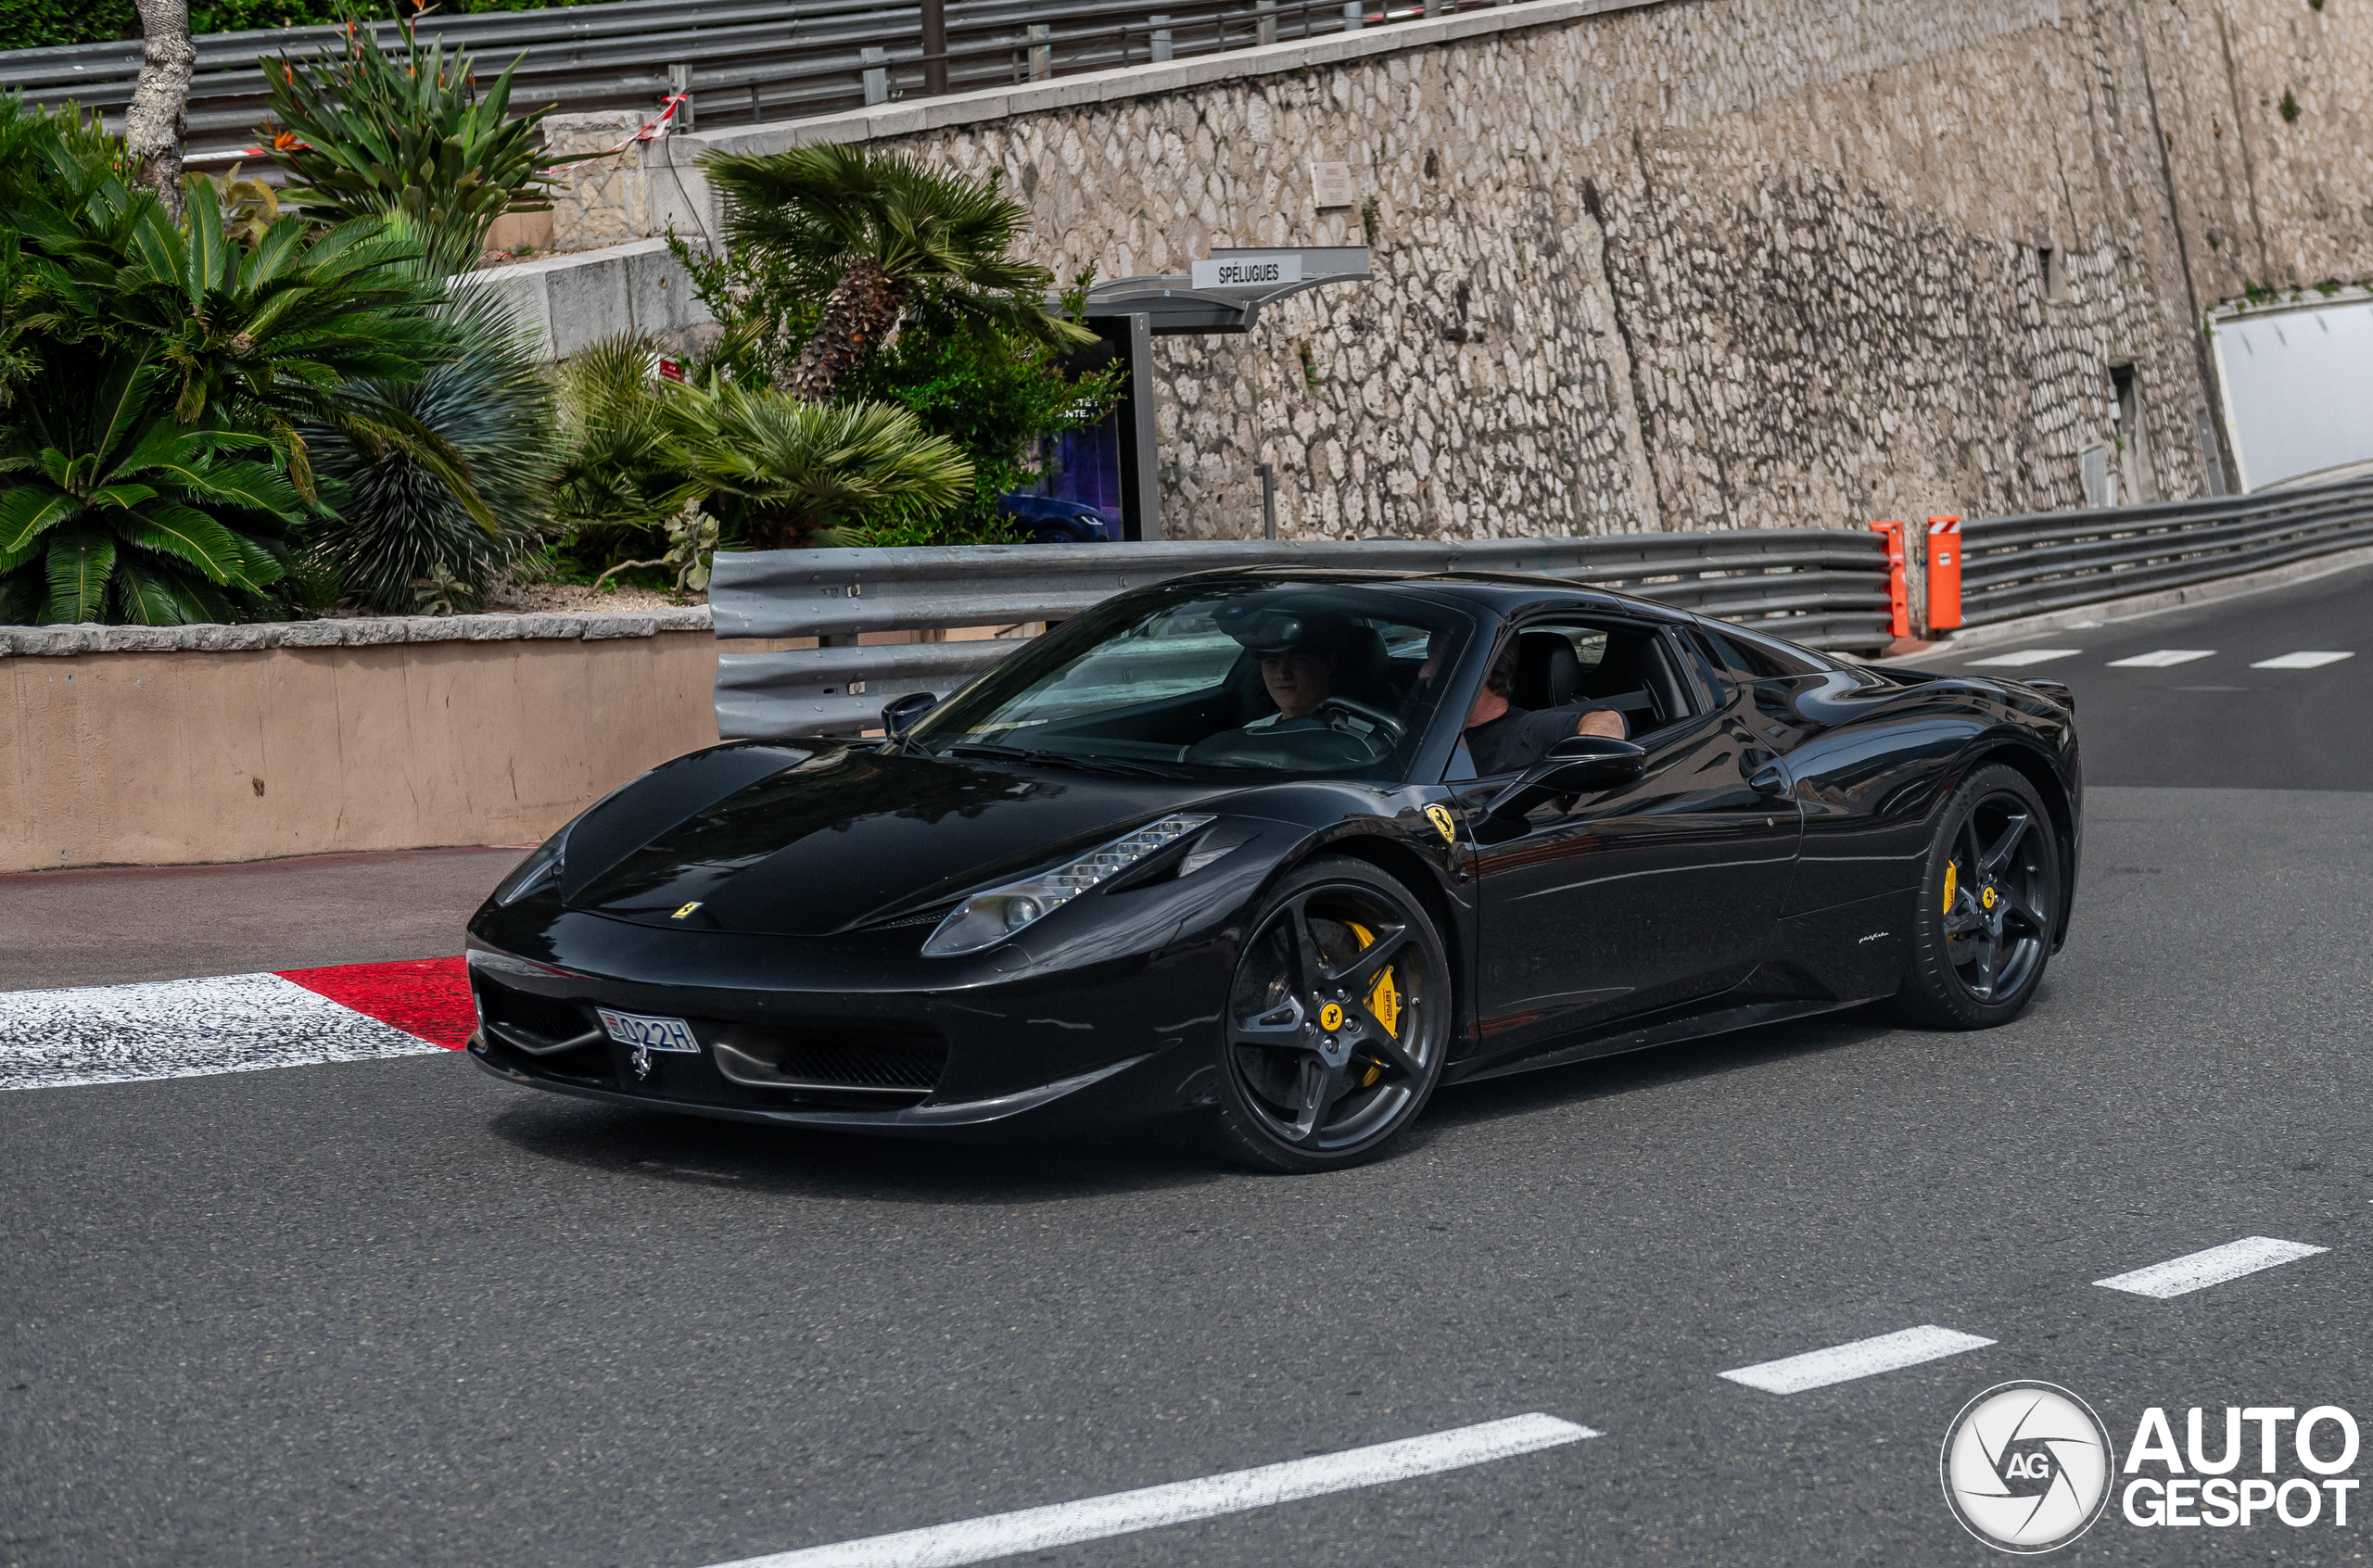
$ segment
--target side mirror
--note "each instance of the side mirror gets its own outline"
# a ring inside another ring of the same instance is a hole
[[[1492,816],[1521,817],[1543,799],[1578,794],[1631,781],[1644,771],[1648,752],[1634,742],[1599,736],[1577,735],[1558,740],[1542,761],[1535,765],[1491,803],[1487,812]]]
[[[935,693],[920,692],[899,697],[887,703],[882,711],[882,726],[891,740],[899,739],[920,718],[937,705],[940,699]]]

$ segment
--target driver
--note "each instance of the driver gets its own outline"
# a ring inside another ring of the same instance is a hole
[[[1230,631],[1258,656],[1263,689],[1278,711],[1244,725],[1244,730],[1259,733],[1286,728],[1327,728],[1365,734],[1374,728],[1340,705],[1327,706],[1343,651],[1353,637],[1353,626],[1342,616],[1321,614],[1267,616]]]

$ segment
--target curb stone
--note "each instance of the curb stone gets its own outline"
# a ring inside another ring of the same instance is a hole
[[[441,617],[376,617],[264,624],[134,626],[91,624],[0,627],[0,656],[66,656],[89,652],[245,651],[278,648],[364,647],[401,643],[643,638],[672,632],[712,632],[709,607],[695,605],[644,612],[487,613]]]

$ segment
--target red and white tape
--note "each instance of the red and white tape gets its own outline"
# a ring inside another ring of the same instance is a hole
[[[0,993],[0,1090],[115,1083],[427,1054],[462,1047],[476,1023],[463,960],[456,957],[70,989]]]

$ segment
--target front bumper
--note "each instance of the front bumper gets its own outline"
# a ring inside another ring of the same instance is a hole
[[[825,941],[653,930],[579,912],[538,926],[525,956],[494,940],[512,933],[484,925],[473,931],[469,969],[481,1026],[467,1048],[481,1068],[506,1081],[588,1099],[748,1121],[923,1136],[1102,1132],[1170,1120],[1210,1106],[1231,950],[1216,940],[1068,967],[944,964],[912,957],[917,931]],[[609,1037],[602,1010],[686,1021],[698,1052],[642,1051]]]

